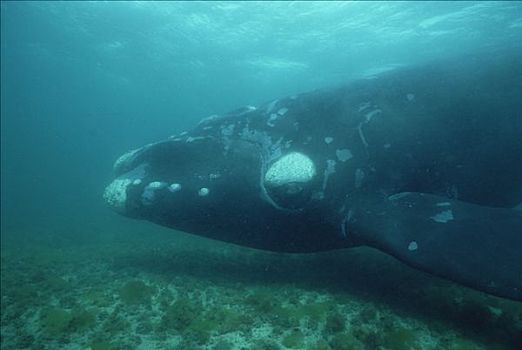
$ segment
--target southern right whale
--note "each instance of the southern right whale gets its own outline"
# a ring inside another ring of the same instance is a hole
[[[368,245],[391,255],[411,266],[491,294],[522,301],[522,211],[513,209],[522,202],[522,55],[518,52],[493,51],[457,59],[450,59],[417,67],[402,68],[370,78],[354,81],[342,87],[305,93],[276,100],[257,107],[246,107],[221,116],[206,118],[192,130],[124,154],[115,164],[116,179],[106,188],[104,196],[108,204],[121,214],[196,234],[245,246],[274,251],[303,253]]]

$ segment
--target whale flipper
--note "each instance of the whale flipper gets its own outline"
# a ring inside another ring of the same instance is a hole
[[[395,257],[411,266],[491,294],[516,300],[522,301],[522,212],[505,208],[492,208],[423,193],[406,192],[391,196],[377,204],[366,205],[372,210],[363,210],[349,224],[348,231],[358,243],[369,245]]]

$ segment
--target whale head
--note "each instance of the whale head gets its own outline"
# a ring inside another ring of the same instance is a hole
[[[267,128],[266,123],[256,110],[249,109],[225,117],[205,119],[191,132],[174,136],[164,141],[147,145],[122,155],[115,163],[114,170],[116,177],[105,189],[104,198],[108,205],[117,212],[127,217],[146,220],[165,226],[190,233],[245,246],[274,251],[303,252],[328,250],[339,246],[339,234],[313,204],[319,195],[311,190],[320,182],[313,155],[290,149],[286,131]]]

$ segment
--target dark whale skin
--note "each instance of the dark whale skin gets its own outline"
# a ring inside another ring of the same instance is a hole
[[[303,253],[368,245],[389,254],[414,267],[491,294],[522,301],[522,211],[512,209],[522,202],[522,55],[518,52],[498,51],[441,61],[418,67],[402,68],[336,88],[311,92],[279,99],[258,107],[246,107],[226,114],[205,119],[191,131],[143,147],[120,158],[115,165],[116,179],[105,191],[106,201],[121,214],[216,239],[265,250]]]

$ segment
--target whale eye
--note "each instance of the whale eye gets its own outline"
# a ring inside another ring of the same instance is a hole
[[[310,185],[316,174],[316,169],[312,160],[307,156],[298,152],[293,152],[283,156],[273,163],[264,175],[264,184],[268,194],[275,203],[283,208],[294,209],[302,208],[310,198]]]

